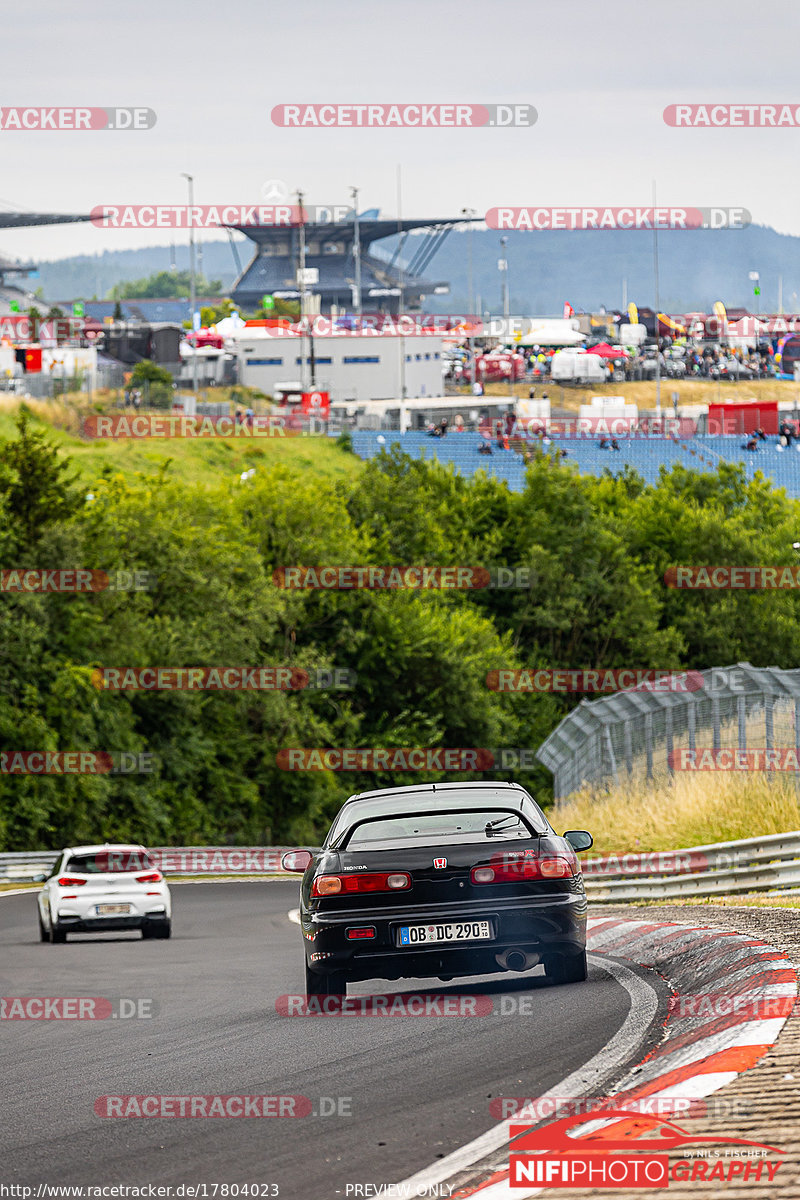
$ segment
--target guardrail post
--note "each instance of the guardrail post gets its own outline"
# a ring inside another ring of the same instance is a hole
[[[669,775],[674,777],[673,758],[673,712],[671,708],[665,709],[665,728],[667,755],[667,763]]]
[[[746,750],[747,735],[746,732],[746,697],[740,694],[737,698],[738,736],[738,750]],[[797,723],[797,703],[795,706],[795,719]]]
[[[717,752],[720,748],[720,706],[718,697],[712,698],[712,719],[713,749]]]
[[[689,702],[687,710],[687,718],[689,749],[694,752],[696,748],[696,710],[694,702]]]

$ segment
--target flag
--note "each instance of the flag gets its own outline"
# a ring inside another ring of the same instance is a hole
[[[565,319],[572,317],[574,314],[574,309],[568,302],[564,302],[563,317]]]

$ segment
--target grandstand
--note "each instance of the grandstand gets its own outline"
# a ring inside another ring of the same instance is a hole
[[[620,451],[600,450],[597,442],[574,438],[561,438],[551,443],[550,450],[563,447],[569,453],[566,462],[574,463],[582,474],[601,475],[607,469],[618,475],[629,465],[649,484],[656,484],[662,467],[669,471],[675,463],[696,471],[715,471],[722,460],[743,465],[749,480],[759,471],[794,498],[800,496],[800,443],[794,442],[790,448],[778,449],[775,439],[760,443],[756,453],[742,450],[742,437],[707,435],[677,442],[665,439],[638,440],[619,438]],[[450,433],[443,439],[431,437],[424,433],[357,430],[352,435],[354,453],[366,461],[396,445],[412,457],[434,459],[451,464],[463,475],[470,476],[479,470],[506,482],[512,491],[522,491],[525,479],[525,465],[520,454],[512,450],[499,449],[492,443],[493,453],[491,457],[478,454],[478,447],[482,439],[477,432]]]
[[[464,223],[464,217],[391,220],[365,217],[359,219],[362,303],[365,311],[396,312],[419,308],[423,296],[448,293],[447,282],[425,279],[422,274],[454,225]],[[256,244],[256,255],[238,277],[231,290],[231,297],[236,304],[249,309],[259,307],[265,294],[293,301],[299,299],[297,272],[299,265],[299,227],[237,225],[229,227],[243,233]],[[352,309],[355,298],[355,224],[352,215],[345,221],[306,222],[305,227],[305,267],[318,271],[318,281],[309,289],[320,298],[321,312],[330,312],[333,306],[343,309]],[[372,243],[399,235],[400,243],[392,257],[371,251]],[[407,235],[413,231],[426,231],[413,241],[415,248],[408,263],[401,265],[399,257]]]

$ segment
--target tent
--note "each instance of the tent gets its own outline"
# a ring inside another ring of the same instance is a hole
[[[585,335],[578,330],[567,327],[567,322],[553,321],[546,324],[532,325],[531,329],[521,337],[514,340],[515,345],[524,347],[543,346],[572,346],[585,341]]]
[[[620,359],[628,357],[628,353],[621,346],[612,346],[607,343],[601,343],[598,345],[589,347],[589,352],[605,359]]]

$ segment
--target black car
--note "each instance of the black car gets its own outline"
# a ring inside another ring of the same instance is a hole
[[[576,830],[559,837],[529,793],[516,783],[496,782],[417,785],[356,794],[343,804],[320,851],[296,850],[283,856],[284,869],[302,872],[300,922],[305,943],[306,990],[309,995],[344,995],[349,980],[437,977],[443,980],[502,971],[525,971],[540,963],[552,983],[578,982],[587,979],[585,943],[587,902],[576,852],[591,847],[591,834]]]

